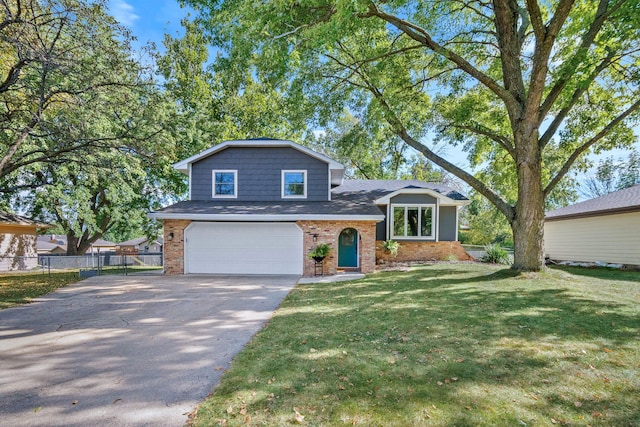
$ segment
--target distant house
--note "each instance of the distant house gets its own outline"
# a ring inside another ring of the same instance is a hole
[[[548,212],[545,218],[544,237],[546,254],[553,260],[566,261],[615,263],[640,266],[640,184],[628,188],[569,206]]]
[[[47,241],[43,241],[37,240],[37,253],[40,255],[62,255],[66,254],[66,246],[59,245],[54,243],[51,243]]]
[[[0,211],[0,271],[25,270],[35,268],[38,264],[36,243],[37,229],[49,226],[24,217],[14,214]]]
[[[60,235],[53,234],[49,235],[40,235],[37,239],[38,254],[49,254],[62,255],[66,254],[67,248],[67,239],[65,235]],[[114,252],[116,249],[116,243],[100,239],[93,243],[87,251],[87,254],[96,253]]]
[[[97,239],[91,246],[87,252],[88,253],[94,253],[115,252],[116,250],[116,243],[102,239]]]
[[[37,247],[37,253],[40,255],[62,255],[66,254],[66,239],[60,236],[52,234],[53,235],[38,235],[36,243]]]
[[[116,244],[116,254],[138,254],[161,253],[163,249],[163,238],[151,239],[151,240],[146,237],[140,237]]]

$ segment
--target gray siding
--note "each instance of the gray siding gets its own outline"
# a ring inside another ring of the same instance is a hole
[[[385,205],[383,206],[379,206],[379,208],[381,212],[385,217],[385,219],[377,223],[376,224],[376,240],[383,241],[387,240],[386,230],[387,228],[387,221],[386,217],[387,213],[387,206]]]
[[[261,201],[288,200],[299,201],[302,199],[281,199],[281,170],[307,170],[307,198],[303,200],[314,201],[328,201],[328,165],[324,162],[309,156],[295,149],[288,147],[230,147],[192,164],[191,200],[212,200],[212,170],[216,169],[231,170],[237,170],[238,188],[236,201]]]
[[[399,194],[391,198],[391,203],[393,204],[397,203],[406,204],[436,204],[436,198],[425,194]]]
[[[457,210],[457,206],[440,206],[438,214],[436,216],[438,231],[438,241],[456,241]],[[432,196],[421,194],[399,194],[391,199],[391,203],[396,204],[436,204],[436,199]],[[376,232],[377,240],[386,240],[386,226],[387,220],[381,223],[378,223]]]
[[[457,206],[440,206],[439,223],[439,241],[456,241],[456,224]]]

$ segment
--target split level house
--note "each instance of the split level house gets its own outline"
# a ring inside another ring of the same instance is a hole
[[[401,243],[397,261],[452,259],[471,259],[458,242],[458,210],[469,202],[465,196],[443,185],[412,180],[345,180],[343,165],[324,155],[290,141],[259,139],[223,142],[175,164],[174,168],[189,176],[189,199],[148,214],[164,223],[164,241],[165,274],[290,274],[310,276],[316,274],[316,262],[307,256],[318,244],[327,243],[333,248],[321,267],[324,274],[334,274],[340,269],[370,273],[377,264],[392,257],[382,249],[382,242],[392,239]]]

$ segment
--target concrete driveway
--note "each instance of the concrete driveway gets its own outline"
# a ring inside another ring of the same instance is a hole
[[[187,415],[211,392],[234,356],[261,327],[296,283],[298,276],[262,276],[244,277],[139,275],[130,277],[114,276],[94,277],[47,295],[28,305],[0,311],[0,425],[12,426],[183,426],[187,420]]]

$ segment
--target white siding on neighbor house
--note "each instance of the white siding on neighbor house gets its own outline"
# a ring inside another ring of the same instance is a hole
[[[552,260],[591,262],[604,261],[602,262],[640,265],[640,212],[597,216],[583,218],[546,221],[544,228],[545,252]]]

